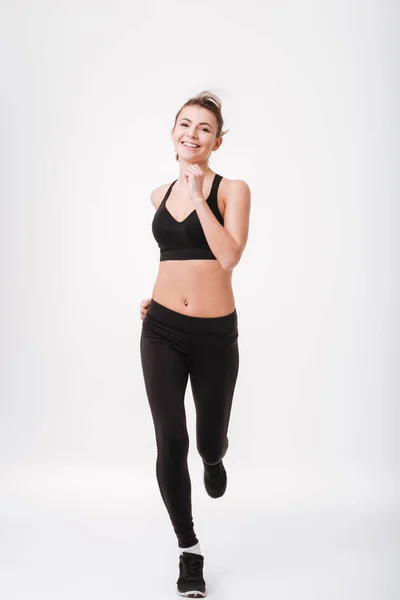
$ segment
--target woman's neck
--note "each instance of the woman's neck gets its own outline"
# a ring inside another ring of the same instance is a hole
[[[185,180],[184,175],[187,173],[189,165],[194,163],[188,162],[181,159],[179,161],[179,174],[177,182],[178,184],[183,185],[185,184]],[[207,160],[197,163],[205,175],[205,180],[207,180],[209,176],[214,172],[209,168]]]

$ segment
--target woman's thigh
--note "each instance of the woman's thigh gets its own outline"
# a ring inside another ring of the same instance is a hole
[[[188,379],[188,369],[185,355],[170,342],[167,333],[163,330],[162,335],[154,328],[150,324],[148,317],[146,317],[142,330],[140,341],[140,349],[142,368],[146,391],[156,430],[166,432],[182,428],[186,430],[186,418],[184,404],[184,400]]]
[[[226,448],[226,439],[234,393],[239,369],[239,350],[237,333],[233,332],[232,334],[213,336],[203,336],[197,343],[193,344],[191,349],[189,367],[191,387],[196,410],[196,429],[198,450],[206,462],[217,462]]]

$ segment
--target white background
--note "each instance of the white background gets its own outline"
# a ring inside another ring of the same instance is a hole
[[[220,149],[211,158],[211,169],[229,178],[246,180],[253,192],[249,242],[232,278],[239,320],[240,367],[229,430],[230,447],[226,459],[228,489],[225,497],[214,502],[203,491],[201,460],[194,444],[195,416],[189,384],[186,398],[195,527],[205,558],[205,575],[212,598],[234,600],[256,593],[265,598],[321,600],[395,600],[400,587],[395,575],[395,552],[399,549],[396,436],[399,385],[398,102],[398,5],[389,1],[250,1],[242,5],[220,2],[26,1],[2,2],[0,11],[1,119],[1,249],[0,594],[8,600],[174,598],[178,553],[175,536],[155,479],[156,443],[140,365],[140,301],[151,296],[160,255],[151,231],[150,190],[179,176],[170,134],[178,109],[192,96],[207,88],[221,97],[227,133]]]

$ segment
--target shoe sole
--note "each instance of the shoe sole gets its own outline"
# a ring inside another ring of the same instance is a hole
[[[177,594],[184,597],[189,598],[202,598],[207,596],[207,594],[206,592],[196,591],[195,590],[186,592],[179,592],[179,590],[177,590]]]
[[[210,494],[206,487],[206,492],[210,498],[216,499],[220,498],[225,494],[226,490],[226,487],[223,492],[217,495],[215,494]]]

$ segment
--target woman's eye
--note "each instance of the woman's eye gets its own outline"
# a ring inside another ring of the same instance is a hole
[[[211,133],[209,132],[211,131],[206,128],[202,128],[202,130],[208,133]],[[188,124],[186,123],[181,123],[181,126],[188,127]]]

